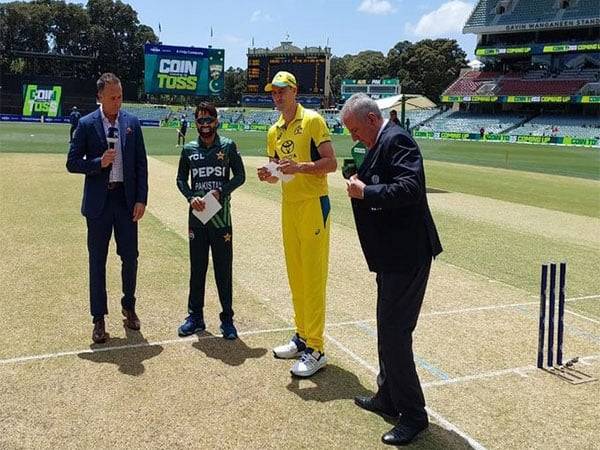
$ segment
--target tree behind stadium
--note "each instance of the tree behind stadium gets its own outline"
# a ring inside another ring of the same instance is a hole
[[[82,77],[95,75],[108,71],[114,72],[123,79],[143,87],[144,56],[143,47],[144,42],[159,42],[151,27],[139,23],[137,13],[132,7],[117,0],[89,0],[86,6],[70,4],[57,0],[35,0],[31,2],[14,2],[0,4],[0,71],[7,74],[34,73],[34,67],[27,67],[31,62],[10,56],[13,51],[52,53],[60,55],[93,56],[95,60],[87,66],[82,64],[77,69]],[[35,64],[35,71],[45,75],[61,75],[64,69],[59,63],[47,61]]]
[[[407,41],[398,42],[388,53],[388,72],[391,78],[399,78],[402,86],[402,91],[408,93],[422,94],[436,102],[443,91],[458,77],[461,68],[466,67],[466,54],[459,46],[456,40],[450,39],[426,39],[413,44]]]

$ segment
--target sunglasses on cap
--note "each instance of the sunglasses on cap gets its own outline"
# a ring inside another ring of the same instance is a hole
[[[215,117],[210,116],[206,117],[200,117],[196,119],[196,122],[201,125],[204,125],[209,124],[216,120],[217,118]]]

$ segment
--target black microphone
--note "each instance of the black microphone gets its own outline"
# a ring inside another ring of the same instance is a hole
[[[113,127],[108,127],[108,132],[107,141],[109,145],[109,149],[114,149],[115,147],[116,142],[118,141],[117,128]]]
[[[110,150],[114,150],[116,142],[118,141],[118,129],[114,127],[109,127],[108,129],[108,133],[107,140],[109,147]],[[112,163],[106,167],[112,170]]]

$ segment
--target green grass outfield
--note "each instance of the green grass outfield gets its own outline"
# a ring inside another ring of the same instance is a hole
[[[600,210],[598,184],[590,180],[600,181],[600,150],[596,149],[512,144],[477,143],[442,141],[420,141],[426,163],[428,186],[445,191],[458,192],[593,217],[600,217]],[[49,153],[66,153],[68,148],[66,140],[68,125],[14,124],[1,123],[0,128],[0,152]],[[175,147],[176,138],[175,129],[143,128],[149,155],[179,155],[179,149]],[[228,132],[222,134],[234,138],[243,156],[264,156],[265,132]],[[352,142],[348,136],[334,136],[333,141],[339,158],[348,157]],[[492,172],[486,168],[506,168],[508,159],[508,170]],[[560,175],[565,177],[544,177],[537,174]],[[188,138],[195,136],[192,129]]]
[[[274,360],[269,349],[290,337],[292,313],[280,239],[280,187],[258,182],[254,170],[264,163],[262,133],[236,133],[248,174],[247,182],[231,196],[234,225],[234,306],[241,339],[225,343],[218,334],[218,302],[212,270],[208,273],[206,314],[208,333],[186,339],[177,338],[176,329],[187,311],[188,263],[187,204],[174,184],[179,150],[174,145],[174,130],[144,129],[149,152],[150,194],[147,212],[140,225],[140,267],[138,277],[138,310],[143,324],[141,333],[122,329],[119,311],[119,264],[112,245],[107,269],[110,306],[108,344],[90,347],[91,324],[87,307],[88,286],[85,220],[79,214],[83,177],[65,171],[67,126],[0,124],[0,189],[3,201],[0,221],[0,283],[3,287],[3,313],[0,317],[0,415],[0,448],[110,447],[295,448],[378,448],[379,437],[390,425],[352,405],[352,396],[374,391],[377,366],[374,277],[365,267],[341,173],[328,176],[332,203],[326,339],[330,365],[310,380],[289,379],[289,361]],[[600,378],[600,182],[597,176],[578,176],[582,166],[591,174],[598,171],[597,150],[511,145],[509,161],[545,170],[508,170],[488,154],[501,146],[423,141],[430,205],[445,249],[434,264],[415,337],[415,357],[434,424],[411,448],[434,449],[470,449],[465,437],[448,428],[448,422],[489,449],[520,448],[588,447],[597,435],[598,384],[572,386],[535,367],[540,263],[550,259],[568,262],[565,343],[565,358],[582,357],[579,369]],[[311,424],[310,441],[298,440],[298,431]],[[339,155],[346,153],[350,141],[335,138]],[[570,173],[556,176],[553,164]],[[554,154],[550,162],[543,149]]]
[[[463,164],[560,175],[598,180],[600,176],[600,149],[518,144],[464,142],[421,140],[419,142],[425,159]],[[0,151],[58,153],[66,152],[67,148],[65,138],[68,134],[68,125],[42,124],[2,123],[0,129],[2,136],[0,143]],[[175,129],[147,127],[144,131],[149,155],[166,155],[176,153],[175,145],[177,137]],[[221,133],[235,140],[244,156],[261,156],[265,154],[265,132],[244,132],[228,131]],[[333,142],[339,158],[348,157],[353,144],[349,136],[333,135]],[[196,137],[194,130],[189,130],[188,139]],[[34,144],[44,142],[43,147]]]

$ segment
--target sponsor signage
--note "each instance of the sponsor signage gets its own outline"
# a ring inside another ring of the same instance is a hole
[[[145,92],[149,94],[160,94],[206,96],[217,96],[222,94],[224,85],[224,49],[183,47],[149,44],[144,44],[145,60],[145,75],[144,80]]]
[[[475,55],[480,56],[486,56],[490,57],[508,55],[524,55],[531,54],[536,55],[552,53],[579,52],[597,51],[600,50],[600,44],[596,43],[566,44],[558,43],[552,43],[548,44],[536,44],[526,47],[495,47],[491,48],[487,47],[480,47],[475,50]]]
[[[593,27],[600,25],[600,17],[590,17],[591,18],[546,21],[500,25],[494,25],[472,26],[466,25],[463,29],[463,33],[504,33],[524,31],[531,31],[574,28]]]
[[[23,84],[23,106],[22,115],[26,117],[38,117],[42,116],[49,117],[58,117],[61,113],[61,107],[62,87],[57,85],[51,86],[46,86],[34,84]]]

